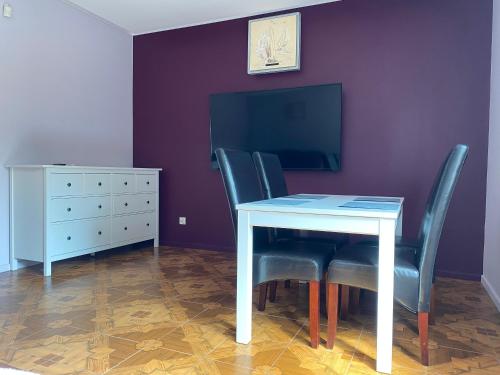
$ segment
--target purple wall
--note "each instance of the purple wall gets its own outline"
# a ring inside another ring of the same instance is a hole
[[[166,168],[161,178],[161,244],[220,249],[234,248],[229,212],[219,172],[211,170],[209,162],[209,93],[263,89],[335,82],[342,82],[344,87],[343,168],[340,173],[310,172],[288,172],[287,179],[291,192],[405,196],[404,233],[411,236],[416,234],[427,195],[440,164],[454,143],[470,144],[470,155],[450,208],[441,243],[437,266],[441,274],[469,278],[478,278],[482,271],[482,263],[488,128],[492,0],[350,0],[302,9],[302,68],[300,72],[250,76],[246,72],[247,46],[247,20],[243,19],[134,37],[134,166],[152,166]],[[187,216],[187,227],[177,225],[178,216]]]

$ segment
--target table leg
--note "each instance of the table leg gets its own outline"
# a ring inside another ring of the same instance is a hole
[[[253,255],[253,228],[250,224],[249,219],[249,213],[244,211],[238,211],[237,256],[237,289],[236,334],[236,341],[243,344],[247,344],[251,341],[252,327],[252,289]]]
[[[378,283],[377,329],[377,346],[376,371],[391,374],[392,366],[393,320],[394,276],[394,263],[395,241],[396,220],[386,219],[381,219],[379,231],[379,260]]]
[[[403,225],[403,206],[401,206],[401,211],[397,221],[396,230],[396,234],[398,237],[402,237]]]

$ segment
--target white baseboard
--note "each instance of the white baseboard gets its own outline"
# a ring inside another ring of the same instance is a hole
[[[500,297],[498,293],[500,292],[500,291],[495,291],[491,284],[488,281],[484,275],[482,275],[481,278],[481,282],[488,294],[499,311],[500,311]]]
[[[5,265],[0,265],[0,273],[8,271],[10,271],[10,264],[3,264]]]
[[[22,260],[18,260],[18,265],[17,269],[20,269],[32,266],[36,264],[40,264],[38,262],[26,261]],[[11,267],[10,264],[3,264],[5,265],[0,265],[0,273],[4,272],[11,271]]]

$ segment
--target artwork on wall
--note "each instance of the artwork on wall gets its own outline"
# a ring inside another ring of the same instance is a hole
[[[300,36],[301,32],[300,23],[300,14],[299,12],[250,20],[248,30],[248,74],[259,74],[277,72],[300,70]]]

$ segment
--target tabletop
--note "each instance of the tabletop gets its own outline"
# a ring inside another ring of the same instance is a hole
[[[364,196],[342,195],[302,194],[295,194],[295,195],[240,204],[236,206],[236,210],[247,211],[278,212],[302,214],[315,214],[343,216],[352,216],[394,219],[398,218],[402,209],[404,198],[400,197]]]

